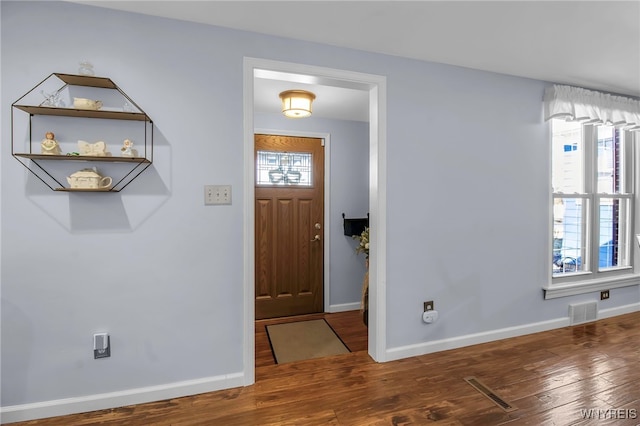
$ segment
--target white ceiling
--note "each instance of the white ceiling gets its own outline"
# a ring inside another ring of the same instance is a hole
[[[299,1],[75,1],[92,5],[219,26],[373,52],[442,63],[640,97],[640,1],[420,1]],[[342,107],[339,113],[343,119],[353,101],[356,113],[345,117],[367,121],[366,95],[359,91],[324,87],[306,87],[319,96],[313,107],[315,116],[330,116]],[[283,90],[304,87],[300,84],[295,87],[277,80],[256,79],[256,111],[270,111],[278,106],[278,93]],[[323,100],[331,99],[335,103],[326,109]]]

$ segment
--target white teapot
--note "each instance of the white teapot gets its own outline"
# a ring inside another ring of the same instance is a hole
[[[97,168],[87,168],[77,171],[66,178],[70,186],[75,189],[108,189],[112,183],[112,178],[107,176],[104,177],[97,173]]]

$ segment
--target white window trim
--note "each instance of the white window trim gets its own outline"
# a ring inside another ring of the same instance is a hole
[[[545,299],[551,299],[588,293],[616,288],[640,285],[640,274],[626,274],[620,276],[604,277],[593,280],[577,281],[559,284],[551,284],[543,289]]]
[[[637,271],[640,263],[640,240],[632,242],[631,266],[618,268],[613,271],[596,273],[590,272],[583,274],[578,273],[568,278],[554,280],[551,268],[552,232],[548,232],[547,248],[548,253],[546,265],[548,277],[548,284],[543,287],[543,294],[545,300],[625,287],[634,286],[640,286],[640,275]],[[635,231],[640,228],[640,208],[637,208],[640,199],[636,188],[640,188],[638,180],[640,174],[637,170],[640,165],[638,157],[640,150],[636,148],[636,143],[640,142],[636,132],[626,131],[625,141],[628,140],[626,149],[630,149],[632,160],[632,210],[633,219],[631,225],[631,235],[636,236]],[[550,194],[549,223],[553,223],[553,192],[551,188]],[[549,124],[549,141],[552,136],[552,130]],[[585,280],[586,276],[593,277]],[[551,162],[551,152],[549,158]]]

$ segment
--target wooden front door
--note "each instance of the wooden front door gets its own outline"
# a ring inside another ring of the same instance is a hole
[[[324,165],[323,139],[266,135],[255,135],[255,162],[256,166],[255,205],[255,318],[260,319],[323,312],[323,305]]]

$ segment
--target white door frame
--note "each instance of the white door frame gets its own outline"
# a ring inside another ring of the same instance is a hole
[[[368,353],[375,361],[382,362],[386,361],[386,78],[381,76],[299,64],[245,57],[243,67],[244,161],[243,257],[244,261],[243,288],[244,333],[243,374],[245,386],[255,383],[255,257],[254,246],[255,242],[254,229],[255,212],[254,169],[254,80],[255,72],[273,72],[285,79],[287,75],[313,79],[320,84],[369,90],[369,128],[370,132],[369,167],[369,181],[370,241],[371,245],[369,274],[370,284],[369,304]]]

